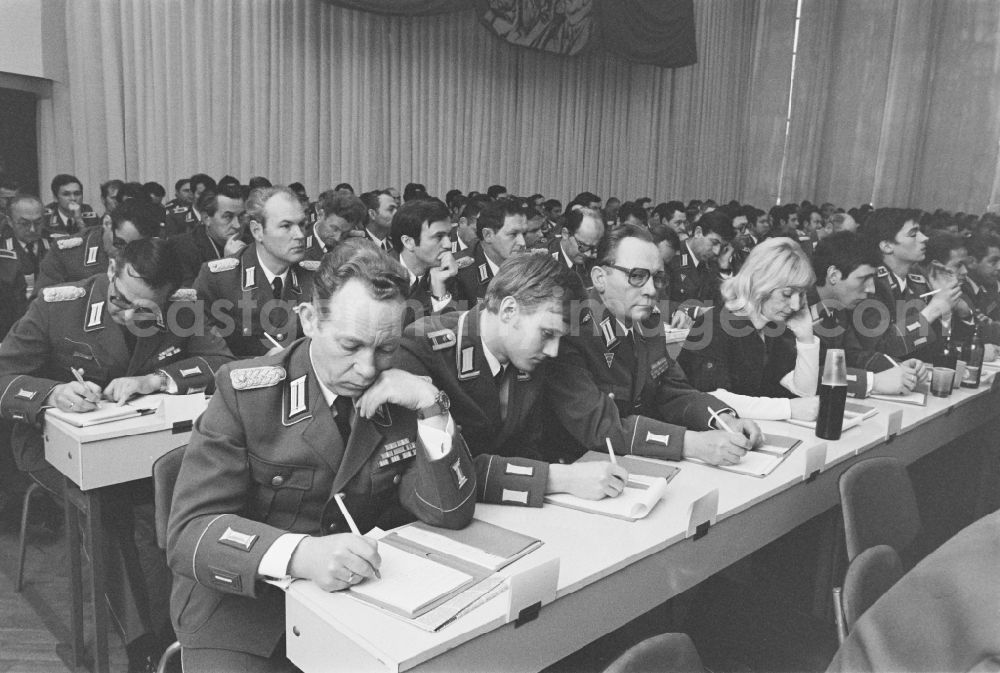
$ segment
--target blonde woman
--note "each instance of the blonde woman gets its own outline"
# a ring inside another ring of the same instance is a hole
[[[739,272],[720,286],[724,305],[711,310],[700,328],[693,329],[678,359],[693,386],[717,397],[731,406],[744,418],[813,420],[817,412],[817,387],[820,345],[812,330],[812,321],[804,294],[815,280],[810,261],[797,242],[784,236],[765,241],[751,250]]]

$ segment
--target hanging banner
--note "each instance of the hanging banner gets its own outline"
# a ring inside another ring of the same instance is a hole
[[[586,47],[590,40],[593,29],[593,10],[594,0],[484,0],[487,7],[482,16],[482,22],[499,37],[512,44],[565,55],[577,54]]]

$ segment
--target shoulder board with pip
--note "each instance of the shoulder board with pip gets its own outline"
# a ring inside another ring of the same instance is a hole
[[[456,257],[455,259],[458,269],[462,269],[466,268],[470,266],[474,263],[474,259],[470,256],[464,256],[460,257]]]
[[[457,342],[456,333],[452,330],[448,328],[430,332],[426,335],[431,345],[432,350],[436,351],[443,350],[454,347]]]
[[[83,242],[83,238],[78,236],[73,237],[56,239],[57,247],[61,250],[72,249],[80,246]]]
[[[285,368],[278,366],[262,366],[243,369],[234,369],[230,371],[230,380],[234,390],[245,390],[269,387],[273,386],[286,378]]]
[[[42,289],[42,297],[45,302],[59,302],[76,300],[86,295],[86,289],[76,286],[55,286]]]
[[[195,301],[197,298],[197,293],[195,289],[191,288],[182,288],[177,290],[170,296],[169,301],[175,302],[184,301]]]
[[[298,266],[304,270],[311,272],[316,272],[320,265],[320,261],[316,260],[303,260],[298,263]]]
[[[222,258],[224,259],[211,260],[207,262],[210,272],[217,273],[230,270],[236,268],[239,264],[239,260],[235,258]]]

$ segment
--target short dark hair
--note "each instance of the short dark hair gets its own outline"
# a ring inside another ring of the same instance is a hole
[[[218,182],[217,186],[217,190],[221,190],[223,186],[228,184],[231,185],[240,186],[239,180],[234,176],[227,174],[221,178]]]
[[[506,217],[519,215],[528,216],[528,208],[526,202],[521,199],[508,197],[487,202],[483,206],[477,221],[477,236],[483,240],[483,229],[490,229],[496,232],[502,230]]]
[[[563,225],[571,236],[575,235],[585,218],[595,219],[598,223],[604,224],[603,217],[599,211],[585,207],[580,207],[569,210],[565,215]]]
[[[818,286],[824,286],[826,282],[827,271],[833,265],[845,278],[862,265],[867,264],[876,268],[881,265],[881,259],[873,248],[865,243],[861,236],[853,232],[841,231],[829,235],[818,242],[813,252],[812,259],[812,264],[816,279],[814,283]]]
[[[629,201],[623,204],[618,211],[618,218],[620,222],[625,222],[630,216],[635,218],[644,224],[648,222],[648,215],[644,207],[638,202]]]
[[[58,196],[58,191],[65,185],[74,183],[80,185],[82,191],[82,182],[76,177],[69,174],[57,174],[51,182],[51,190],[54,196]]]
[[[335,189],[322,192],[317,201],[316,206],[317,212],[321,211],[324,217],[334,215],[341,217],[357,229],[362,227],[368,222],[368,210],[362,200],[352,194],[344,194]]]
[[[152,198],[162,198],[166,196],[166,190],[162,185],[154,181],[149,181],[143,185],[143,188],[148,195]]]
[[[860,229],[861,234],[868,245],[879,252],[879,244],[884,241],[895,242],[898,234],[907,222],[912,221],[919,223],[921,219],[921,211],[913,209],[893,208],[879,208],[868,215]]]
[[[202,185],[207,189],[212,189],[213,191],[217,189],[217,184],[215,180],[208,175],[203,173],[198,173],[191,176],[189,180],[192,192],[197,192],[197,186]]]
[[[162,216],[162,209],[147,199],[128,199],[114,209],[111,213],[112,230],[117,231],[123,222],[130,221],[143,238],[151,238],[159,235]]]
[[[664,222],[661,222],[650,226],[650,231],[653,242],[657,244],[666,241],[674,251],[680,251],[681,242],[679,237],[674,229]]]
[[[468,198],[459,215],[460,218],[471,218],[479,216],[485,203],[485,202],[479,199],[472,198]]]
[[[591,203],[596,202],[600,202],[601,198],[592,192],[586,191],[578,194],[572,201],[570,205],[577,204],[587,206]]]
[[[138,182],[131,181],[123,184],[117,193],[116,198],[117,203],[121,204],[130,199],[135,199],[148,200],[148,194],[142,184]]]
[[[445,204],[437,199],[418,199],[405,202],[396,212],[391,220],[389,238],[397,252],[403,250],[402,235],[410,236],[419,245],[422,230],[425,223],[429,224],[440,221],[450,222],[450,212]]]
[[[629,224],[624,224],[610,228],[602,237],[597,246],[597,264],[603,266],[610,266],[616,263],[617,250],[621,242],[628,238],[635,238],[653,244],[653,239],[649,230],[641,226]]]
[[[811,217],[812,213],[820,213],[820,210],[813,204],[806,202],[797,211],[799,226],[801,229],[802,224]]]
[[[494,184],[489,187],[486,192],[487,196],[491,199],[497,199],[498,195],[508,193],[507,187],[498,184]]]
[[[198,211],[211,217],[215,215],[218,209],[218,196],[223,196],[232,199],[243,201],[242,190],[238,184],[228,183],[223,183],[218,186],[218,191],[207,189],[197,198],[197,209]]]
[[[334,191],[340,191],[342,190],[347,191],[354,195],[355,191],[352,185],[348,183],[340,183],[334,187]]]
[[[124,181],[117,179],[112,179],[100,184],[100,197],[103,199],[108,197],[112,188],[116,190],[116,194],[125,185]]]
[[[462,191],[458,189],[451,189],[446,192],[445,198],[445,202],[449,207],[449,208],[453,207],[453,199],[458,196],[463,196]]]
[[[970,256],[974,258],[977,262],[980,261],[989,254],[989,247],[1000,248],[1000,238],[995,234],[983,232],[968,239],[967,249]]]
[[[568,319],[572,304],[583,299],[584,294],[581,279],[573,270],[548,255],[529,254],[512,257],[504,261],[491,281],[483,300],[485,310],[495,313],[500,311],[500,304],[505,297],[512,296],[520,306],[532,312],[548,301],[557,301],[564,316]]]
[[[289,189],[301,197],[306,197],[307,193],[304,185],[300,182],[294,182],[288,185]]]
[[[367,209],[377,211],[380,206],[380,196],[382,195],[391,196],[387,190],[375,190],[363,193],[360,197]]]
[[[273,187],[273,183],[265,177],[261,176],[253,176],[248,182],[248,184],[251,189],[252,190],[260,188],[268,188]]]
[[[704,214],[694,225],[695,228],[700,227],[702,231],[702,235],[707,235],[710,233],[716,233],[726,242],[731,241],[735,236],[735,230],[732,223],[732,218],[721,210],[717,209]]]
[[[423,184],[410,182],[404,188],[402,196],[404,202],[408,202],[414,200],[423,199],[427,198],[427,193],[426,188]]]
[[[550,199],[545,201],[542,206],[545,212],[548,213],[555,208],[562,208],[562,203],[557,199]]]
[[[183,178],[175,181],[175,191],[180,191],[184,184],[190,184],[190,178]]]
[[[948,263],[952,251],[959,249],[967,249],[966,239],[959,235],[948,232],[939,232],[931,236],[926,244],[926,255],[925,260],[929,262],[934,261],[944,264]]]
[[[398,261],[379,250],[366,239],[351,238],[342,242],[331,252],[324,256],[313,278],[313,300],[321,302],[317,308],[323,317],[327,317],[327,301],[350,280],[355,279],[363,283],[376,300],[382,301],[406,299],[409,289],[409,277],[407,272]]]
[[[174,246],[165,240],[157,238],[141,238],[129,242],[116,253],[116,274],[124,273],[126,264],[134,269],[135,276],[139,278],[149,287],[155,290],[166,289],[167,293],[171,293],[182,285],[183,279],[183,271],[184,267],[176,253]],[[124,203],[119,209],[128,205]]]

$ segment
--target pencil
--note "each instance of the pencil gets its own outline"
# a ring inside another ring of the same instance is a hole
[[[735,432],[721,417],[715,410],[710,407],[707,407],[708,411],[709,411],[711,416],[717,423],[717,425],[727,432],[734,434],[741,434]]]
[[[343,501],[343,492],[334,494],[334,498],[340,510],[352,532],[357,535],[361,535],[359,528],[347,509]],[[381,579],[380,571],[376,568],[372,568],[376,578]]]
[[[284,351],[284,347],[275,340],[269,333],[265,332],[264,335],[274,346]]]
[[[70,370],[77,381],[82,384],[86,383],[81,373],[81,371],[73,367],[69,367]]]
[[[610,438],[606,438],[606,443],[611,463],[617,466],[617,461],[616,456],[614,452]]]

